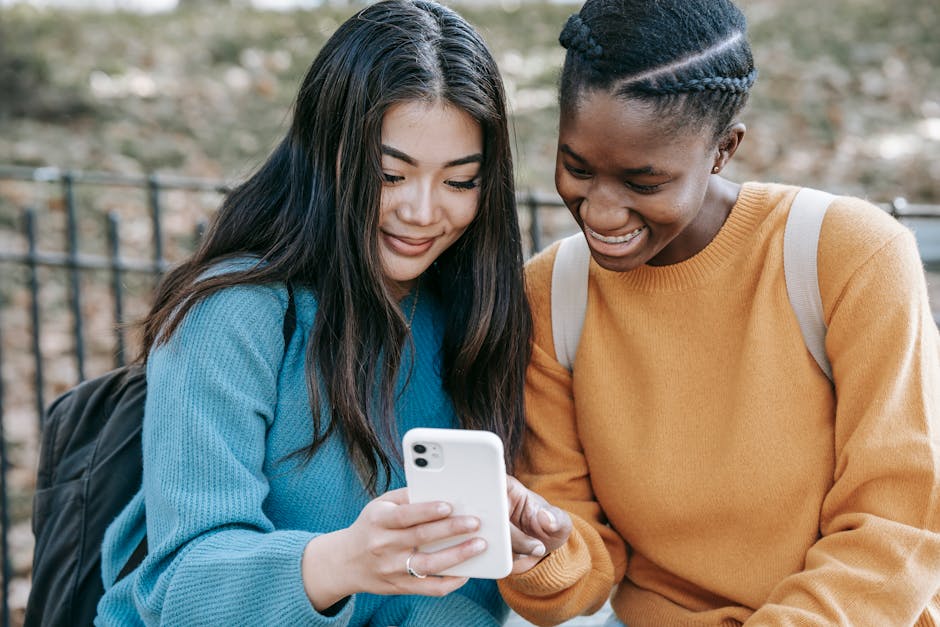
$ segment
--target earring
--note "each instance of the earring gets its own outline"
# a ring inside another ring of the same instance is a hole
[[[717,174],[720,170],[720,167],[716,165],[716,166],[713,167],[712,172]]]

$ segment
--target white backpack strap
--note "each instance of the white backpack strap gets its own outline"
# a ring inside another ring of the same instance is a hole
[[[590,260],[590,250],[583,233],[579,232],[562,240],[553,263],[551,291],[551,313],[553,340],[557,360],[571,372],[584,322],[587,304],[588,275]]]
[[[803,188],[797,194],[791,205],[785,229],[783,254],[785,278],[789,299],[799,324],[807,348],[823,372],[832,381],[832,368],[825,351],[826,326],[818,280],[817,257],[819,236],[826,211],[834,196],[818,190]]]

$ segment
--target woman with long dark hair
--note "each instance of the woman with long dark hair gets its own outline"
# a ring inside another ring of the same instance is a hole
[[[299,90],[289,131],[259,170],[227,197],[197,253],[165,277],[143,329],[148,391],[143,437],[144,477],[141,491],[108,530],[102,554],[106,593],[99,605],[98,624],[423,624],[493,624],[507,613],[493,581],[424,576],[445,570],[483,550],[476,538],[442,551],[414,553],[414,546],[476,530],[477,519],[450,515],[441,503],[409,504],[403,486],[401,434],[415,426],[474,428],[495,431],[505,442],[510,469],[524,429],[522,391],[531,323],[525,299],[504,91],[496,65],[479,35],[456,13],[430,1],[392,0],[367,7],[341,25],[317,55]],[[124,578],[117,575],[145,531],[150,549],[142,564]]]

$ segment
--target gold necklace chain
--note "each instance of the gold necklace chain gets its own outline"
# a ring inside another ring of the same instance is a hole
[[[416,284],[414,297],[413,298],[410,315],[406,322],[406,328],[410,331],[413,324],[420,293],[420,277]]]

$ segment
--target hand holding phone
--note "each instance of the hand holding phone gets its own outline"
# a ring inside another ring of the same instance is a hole
[[[403,438],[404,466],[410,502],[445,501],[453,506],[453,515],[469,515],[480,519],[480,527],[475,533],[460,535],[418,547],[419,551],[430,553],[460,543],[472,537],[481,537],[488,543],[485,551],[455,566],[435,574],[467,577],[497,579],[510,574],[513,564],[509,520],[506,474],[502,441],[496,434],[487,431],[456,429],[416,428],[408,431]]]

